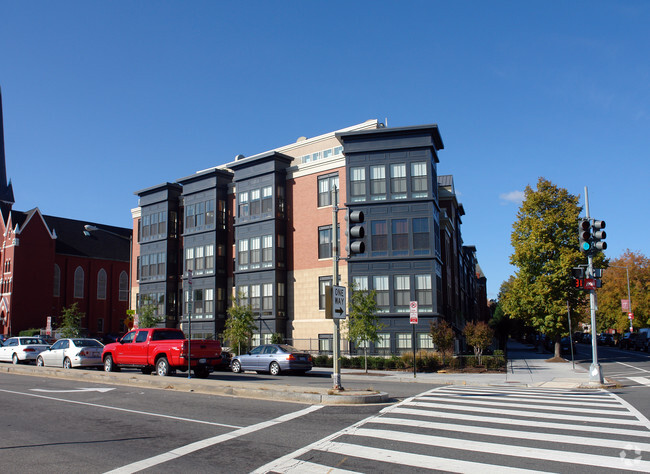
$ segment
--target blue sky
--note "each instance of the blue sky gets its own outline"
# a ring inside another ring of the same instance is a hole
[[[465,244],[477,246],[479,262],[488,279],[488,297],[496,297],[501,283],[515,271],[509,264],[510,236],[523,190],[543,177],[579,196],[588,185],[591,215],[607,222],[608,257],[618,257],[628,248],[648,255],[649,230],[648,203],[650,132],[650,1],[358,1],[255,1],[237,2],[201,1],[0,1],[0,86],[3,93],[7,173],[14,186],[17,210],[38,207],[46,214],[130,227],[130,210],[138,205],[135,191],[168,181],[173,182],[196,171],[232,161],[237,154],[249,155],[375,118],[393,127],[437,123],[446,148],[440,152],[439,174],[453,174],[459,198],[465,208],[462,231]]]

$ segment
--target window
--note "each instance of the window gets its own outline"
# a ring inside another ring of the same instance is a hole
[[[260,189],[255,189],[250,192],[250,199],[251,197],[250,206],[250,214],[251,216],[255,215],[259,215],[261,212],[261,196]]]
[[[209,226],[210,226],[214,225],[215,221],[215,217],[214,202],[213,200],[209,200],[205,202],[205,224]]]
[[[149,215],[144,215],[146,216],[142,216],[141,222],[142,230],[142,238],[144,239],[149,237],[150,233],[150,226],[151,216]]]
[[[378,308],[378,312],[388,312],[390,307],[389,294],[389,285],[388,276],[373,276],[373,288],[376,293],[376,300]]]
[[[186,271],[193,271],[194,269],[194,248],[190,247],[185,249],[185,267]]]
[[[239,196],[239,217],[245,217],[249,215],[249,205],[248,200],[249,196],[248,192],[242,192]]]
[[[193,313],[202,315],[204,311],[204,289],[197,289],[193,291]]]
[[[261,237],[254,237],[250,239],[250,268],[260,268],[261,256]]]
[[[338,147],[334,147],[333,151],[335,156],[337,155],[341,155],[343,152],[343,147],[341,146],[336,146]]]
[[[375,348],[378,352],[382,353],[386,353],[390,352],[390,333],[378,333],[378,339],[375,344]]]
[[[323,226],[318,228],[318,259],[328,258],[332,258],[332,226]]]
[[[406,168],[405,164],[391,164],[391,199],[404,199],[407,197],[406,192],[407,192],[406,179]]]
[[[237,288],[241,306],[245,306],[249,305],[249,287],[247,286],[242,286]]]
[[[416,162],[411,164],[411,194],[413,198],[428,197],[427,163],[423,162]]]
[[[262,213],[267,213],[272,211],[272,199],[273,195],[271,186],[267,186],[262,189]]]
[[[272,267],[273,255],[273,250],[272,235],[266,235],[262,237],[262,257],[263,267]]]
[[[84,298],[84,272],[81,267],[77,267],[74,273],[74,298]]]
[[[260,285],[251,285],[250,288],[251,303],[251,307],[254,312],[259,312],[260,308],[261,299],[261,295],[260,291],[261,291]]]
[[[368,277],[366,276],[355,276],[352,278],[353,286],[354,284],[354,289],[358,291],[368,291]]]
[[[195,204],[196,212],[196,227],[203,227],[205,224],[205,203],[203,202],[199,202]]]
[[[319,350],[319,354],[331,354],[333,345],[333,334],[318,334]]]
[[[98,318],[97,321],[97,332],[99,333],[103,333],[104,329],[104,319],[102,318]]]
[[[204,248],[201,246],[194,248],[195,252],[194,268],[196,275],[200,275],[204,273],[205,262],[204,257]]]
[[[396,344],[398,351],[404,351],[412,348],[412,337],[410,333],[396,333]]]
[[[54,266],[53,291],[53,296],[58,297],[60,296],[60,283],[61,273],[60,268],[56,263]]]
[[[385,165],[375,165],[370,167],[370,186],[371,200],[386,200],[386,194]]]
[[[273,283],[267,283],[262,285],[263,295],[262,309],[266,312],[267,311],[272,311],[273,307]]]
[[[409,312],[410,294],[410,277],[407,275],[394,275],[394,303],[396,312]]]
[[[434,346],[432,338],[430,334],[428,333],[417,333],[417,348],[420,349],[434,349]]]
[[[318,178],[318,207],[328,206],[332,205],[332,201],[331,196],[333,187],[339,188],[339,183],[338,174],[334,175],[330,175]]]
[[[195,207],[193,204],[185,206],[185,230],[193,229],[196,225]],[[143,232],[146,227],[146,224],[143,219]],[[145,235],[142,236],[145,237]]]
[[[416,299],[418,302],[418,307],[419,311],[428,312],[433,312],[433,303],[432,282],[431,275],[415,275],[415,289]]]
[[[412,222],[413,228],[413,251],[414,255],[428,255],[430,252],[430,243],[429,222],[428,218],[414,218]]]
[[[129,293],[129,280],[128,275],[125,271],[121,271],[119,278],[119,301],[127,301]]]
[[[244,239],[239,241],[238,260],[238,264],[240,269],[248,269],[249,257],[249,251],[248,244],[249,244],[248,240]]]
[[[324,277],[319,277],[319,309],[324,311],[326,304],[326,287],[332,287],[332,276],[326,276]]]
[[[278,308],[276,308],[280,311],[284,311],[286,308],[286,303],[285,284],[283,283],[278,283],[277,286],[277,302]]]
[[[371,248],[372,256],[383,256],[387,255],[387,223],[384,219],[379,221],[371,221]]]
[[[352,202],[356,202],[365,201],[366,197],[366,189],[365,172],[365,168],[361,167],[353,167],[350,171],[350,193]]]
[[[106,300],[107,279],[107,275],[105,269],[101,269],[98,273],[97,280],[97,299],[102,300]]]
[[[214,271],[214,244],[209,244],[205,246],[205,272],[208,273],[213,273]]]
[[[407,219],[394,219],[392,222],[392,255],[407,255],[409,250],[408,233],[408,223]]]
[[[204,290],[204,306],[205,314],[208,315],[213,315],[214,313],[214,289],[210,288]]]

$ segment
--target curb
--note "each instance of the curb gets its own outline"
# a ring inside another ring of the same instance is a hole
[[[385,403],[390,399],[386,392],[367,391],[356,391],[336,393],[328,389],[310,387],[266,385],[249,383],[236,383],[194,378],[190,379],[177,376],[163,377],[133,373],[109,373],[102,371],[78,369],[70,369],[30,366],[0,365],[0,372],[12,373],[21,375],[40,376],[79,381],[142,387],[157,389],[258,399],[263,399],[310,404],[342,405],[349,404],[368,404]]]

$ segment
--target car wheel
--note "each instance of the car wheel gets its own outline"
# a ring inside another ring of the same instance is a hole
[[[241,364],[238,360],[234,360],[232,363],[232,365],[231,369],[233,373],[239,373],[243,370],[241,368]]]
[[[12,357],[12,363],[15,365],[19,364],[20,361],[19,360],[17,354],[14,353]]]
[[[104,359],[104,370],[107,372],[112,372],[116,369],[111,355],[109,353]]]
[[[70,359],[66,357],[63,362],[63,368],[66,369],[70,369],[72,368],[72,364]]]
[[[278,363],[274,361],[274,362],[271,363],[269,369],[270,374],[274,376],[279,375],[280,371],[280,367]]]
[[[166,376],[170,375],[170,370],[168,361],[166,357],[161,357],[156,363],[156,371],[157,375],[162,376]]]
[[[37,366],[42,367],[44,366],[44,362],[43,358],[39,356],[37,359],[36,364]]]

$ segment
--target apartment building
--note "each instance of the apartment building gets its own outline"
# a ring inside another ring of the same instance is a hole
[[[294,143],[249,157],[237,156],[233,161],[177,180],[138,191],[139,207],[134,210],[134,261],[138,262],[132,290],[136,304],[155,302],[159,313],[167,316],[166,325],[187,328],[191,314],[192,335],[217,338],[225,326],[226,310],[236,294],[242,303],[250,305],[256,317],[258,329],[253,342],[266,341],[276,332],[302,348],[326,352],[331,350],[333,323],[325,314],[325,288],[335,283],[376,292],[383,328],[379,342],[370,349],[382,353],[411,350],[410,301],[419,301],[418,348],[430,348],[429,324],[439,318],[449,319],[459,332],[467,320],[480,318],[479,306],[488,304],[480,297],[475,249],[462,245],[459,218],[463,211],[451,189],[439,194],[438,154],[444,147],[437,125],[387,128],[374,119],[360,124],[311,138],[301,137]],[[353,254],[345,250],[348,244],[346,215],[355,210],[365,214],[364,252]],[[339,259],[332,255],[332,241],[337,238]],[[340,281],[333,281],[335,259]],[[440,205],[449,201],[453,205],[448,209]]]

